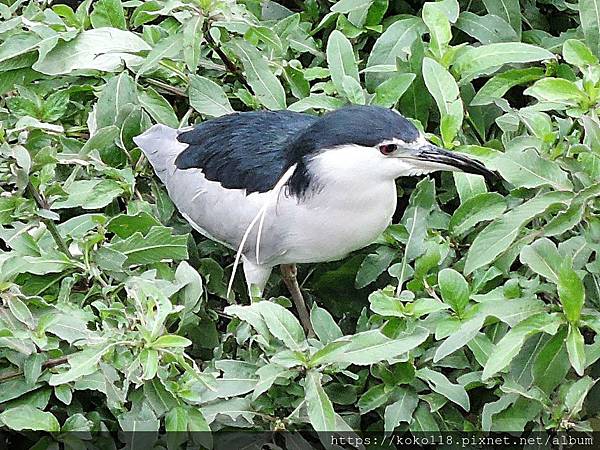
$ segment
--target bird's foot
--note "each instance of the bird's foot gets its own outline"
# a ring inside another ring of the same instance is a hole
[[[292,298],[300,320],[306,332],[308,337],[316,337],[310,321],[310,316],[307,308],[297,280],[297,269],[295,264],[282,264],[281,266],[282,278],[288,289]]]

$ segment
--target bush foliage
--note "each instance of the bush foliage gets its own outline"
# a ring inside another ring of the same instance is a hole
[[[106,0],[75,2],[0,0],[0,52],[0,427],[22,435],[40,450],[63,440],[80,449],[92,444],[88,432],[106,430],[190,431],[226,428],[344,430],[599,430],[600,324],[600,122],[597,115],[600,90],[600,0],[446,0],[435,2],[372,0],[312,0],[281,2],[250,0]],[[396,107],[444,147],[474,156],[504,178],[490,187],[478,176],[445,173],[420,180],[399,180],[399,196],[406,200],[393,225],[371,246],[342,261],[300,268],[317,338],[308,340],[291,310],[282,282],[274,275],[266,291],[272,301],[248,301],[240,276],[229,299],[225,292],[234,254],[196,234],[178,213],[132,139],[156,121],[177,128],[235,111],[266,108],[321,113],[351,103]],[[170,435],[172,449],[183,435]]]

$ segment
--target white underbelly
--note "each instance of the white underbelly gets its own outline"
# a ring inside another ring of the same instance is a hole
[[[234,249],[238,249],[249,226],[264,205],[268,203],[262,228],[257,220],[247,234],[244,244],[244,254],[247,258],[260,264],[273,266],[278,264],[319,262],[340,259],[349,253],[372,243],[389,225],[396,206],[397,193],[394,181],[338,187],[334,184],[300,199],[282,193],[276,197],[270,193],[255,193],[247,196],[244,191],[224,189],[219,183],[207,181],[200,171],[196,169],[175,172],[167,184],[171,197],[185,218],[201,233]],[[255,247],[260,241],[258,256]],[[256,236],[261,229],[260,239]]]
[[[279,235],[284,236],[286,252],[270,263],[303,263],[329,261],[343,258],[349,253],[373,243],[390,223],[395,210],[397,197],[395,183],[391,182],[358,192],[325,192],[316,194],[302,203],[291,205],[279,205],[281,222],[288,229],[280,231]],[[281,216],[290,214],[287,218]]]

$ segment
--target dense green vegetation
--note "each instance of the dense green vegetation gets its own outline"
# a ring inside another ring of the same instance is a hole
[[[82,448],[90,436],[67,431],[132,430],[217,430],[221,428],[347,430],[600,430],[600,337],[600,122],[597,115],[600,96],[600,0],[445,0],[438,2],[371,0],[301,0],[285,2],[250,0],[87,0],[73,8],[59,2],[0,0],[0,429],[25,436],[21,443],[43,449],[60,440]],[[504,178],[490,187],[480,177],[456,173],[398,182],[402,207],[395,222],[375,244],[339,262],[301,267],[300,274],[318,339],[306,340],[281,281],[274,275],[266,291],[271,300],[250,302],[238,275],[233,296],[225,297],[233,259],[232,252],[196,234],[177,212],[132,139],[155,122],[181,127],[234,111],[267,108],[321,113],[349,103],[375,104],[398,109],[441,146],[472,155]],[[170,435],[172,449],[184,436]]]

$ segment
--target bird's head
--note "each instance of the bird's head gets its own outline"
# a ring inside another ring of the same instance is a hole
[[[350,106],[326,114],[297,137],[292,144],[292,151],[305,155],[314,163],[321,165],[323,170],[334,170],[338,178],[345,173],[350,177],[365,176],[380,178],[393,178],[425,174],[440,170],[457,171],[481,175],[489,179],[496,177],[482,163],[461,154],[447,151],[430,143],[409,120],[392,110],[374,106]]]

